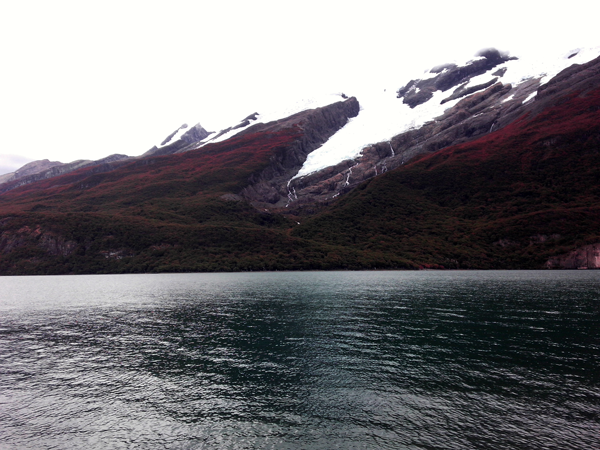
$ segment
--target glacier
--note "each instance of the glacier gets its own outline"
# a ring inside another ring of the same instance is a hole
[[[396,89],[385,88],[376,90],[364,87],[353,95],[358,98],[361,108],[359,115],[351,120],[322,146],[308,155],[306,162],[293,178],[300,178],[346,160],[358,157],[364,148],[372,144],[385,141],[412,128],[417,128],[443,114],[445,110],[455,105],[460,99],[449,101],[443,104],[439,103],[447,96],[447,92],[436,91],[430,100],[412,109],[396,97]],[[545,54],[533,55],[520,59],[511,60],[497,66],[483,74],[472,78],[463,87],[476,86],[497,78],[491,74],[505,67],[507,72],[498,80],[505,84],[510,84],[514,87],[533,78],[540,78],[540,85],[544,84],[561,71],[573,64],[584,64],[600,55],[600,47],[577,49],[567,53],[552,57]],[[431,78],[439,74],[432,72],[435,68],[423,75],[420,79]],[[465,62],[457,65],[464,66]],[[528,100],[535,96],[536,92]]]
[[[273,122],[306,110],[326,106],[352,96],[358,99],[361,111],[319,148],[310,153],[303,165],[291,180],[301,178],[323,169],[360,156],[364,148],[374,143],[389,141],[395,136],[411,129],[418,128],[440,116],[464,97],[440,103],[449,96],[449,91],[435,91],[431,99],[412,108],[397,97],[397,90],[402,84],[399,79],[395,86],[379,84],[375,85],[368,79],[363,84],[354,86],[354,90],[343,93],[326,93],[295,94],[293,89],[276,99],[262,105],[258,112],[219,133],[213,133],[197,144],[195,148],[229,139],[255,124]],[[540,87],[561,71],[573,64],[582,64],[600,56],[600,47],[575,49],[561,54],[538,53],[526,55],[517,55],[517,59],[512,59],[496,66],[482,74],[471,78],[459,87],[464,88],[484,85],[496,78],[505,85],[510,84],[515,87],[529,80],[538,79]],[[423,72],[415,81],[430,79],[446,72],[451,63],[462,68],[484,57],[477,56],[468,60],[455,60]],[[180,127],[172,138],[158,149],[175,141],[190,128]],[[537,90],[525,99],[524,103],[532,100],[537,95]],[[512,91],[504,101],[513,98]]]

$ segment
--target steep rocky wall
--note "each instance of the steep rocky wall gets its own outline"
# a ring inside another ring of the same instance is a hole
[[[295,175],[305,162],[309,153],[318,148],[347,123],[350,118],[358,115],[360,106],[357,99],[353,97],[344,101],[299,113],[284,119],[266,124],[257,124],[245,130],[240,135],[265,131],[277,131],[284,128],[297,127],[301,132],[301,137],[292,145],[278,152],[271,157],[270,164],[261,173],[255,174],[249,179],[249,185],[239,194],[259,208],[280,208],[285,207],[289,199],[288,181]]]
[[[549,259],[545,264],[546,268],[553,269],[600,269],[600,243],[585,246],[572,251],[572,252]]]
[[[8,230],[4,231],[0,234],[0,254],[7,254],[17,249],[25,247],[32,247],[40,249],[49,255],[54,256],[61,256],[65,257],[73,253],[77,246],[76,242],[66,239],[62,236],[48,230],[43,229],[39,226],[25,226],[13,231]]]

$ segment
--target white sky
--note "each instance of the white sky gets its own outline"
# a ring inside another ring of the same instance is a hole
[[[134,156],[141,154],[186,122],[190,125],[200,122],[208,131],[217,131],[275,102],[313,94],[342,92],[359,97],[362,89],[397,89],[433,66],[458,58],[466,59],[482,48],[495,47],[515,55],[600,45],[597,28],[600,6],[589,0],[574,0],[556,7],[546,1],[508,0],[500,2],[463,1],[438,1],[402,2],[394,0],[357,2],[319,0],[296,2],[269,1],[99,0],[0,0],[0,174],[12,171],[31,160],[46,159],[68,162],[78,159],[98,159],[116,152]]]

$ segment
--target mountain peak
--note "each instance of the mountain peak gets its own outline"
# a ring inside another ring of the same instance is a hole
[[[190,128],[186,122],[178,128],[170,134],[158,145],[149,150],[142,155],[142,157],[154,156],[170,154],[188,150],[194,148],[196,144],[209,136],[214,132],[209,132],[202,127],[200,122]]]
[[[490,48],[478,51],[475,58],[462,65],[451,63],[435,66],[426,76],[421,79],[411,81],[397,91],[397,98],[402,98],[404,103],[413,108],[426,102],[432,98],[435,91],[446,91],[454,87],[463,88],[468,84],[470,80],[489,71],[499,65],[518,58],[511,57],[506,53],[502,53],[496,49]],[[488,85],[483,85],[478,89],[469,91],[469,93],[488,87],[492,84],[488,80]]]

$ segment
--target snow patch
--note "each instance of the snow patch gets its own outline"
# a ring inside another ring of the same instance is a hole
[[[467,83],[463,85],[464,89],[470,86],[476,86],[481,85],[487,83],[491,81],[495,78],[497,78],[496,76],[492,76],[491,73],[496,71],[495,68],[490,70],[489,70],[483,74],[473,77],[467,81]]]
[[[257,120],[250,120],[248,125],[242,127],[234,128],[220,135],[218,133],[214,133],[206,137],[196,148],[196,149],[201,147],[209,143],[215,143],[224,141],[230,138],[258,122]],[[241,122],[236,125],[239,125],[243,122]]]
[[[507,71],[502,78],[503,83],[509,83],[515,86],[531,79],[540,78],[540,86],[546,83],[560,72],[573,64],[583,64],[588,62],[600,55],[600,46],[595,48],[581,49],[576,50],[560,55],[550,55],[542,53],[521,57],[517,60],[512,60],[496,67],[494,71],[506,67]]]
[[[172,144],[177,141],[190,129],[187,124],[188,123],[186,123],[182,125],[168,141],[161,141],[165,143],[157,144],[156,146],[157,148],[161,148],[169,145]]]
[[[528,102],[534,98],[537,94],[537,91],[533,92],[527,97],[527,98],[523,100],[522,104],[524,104]]]
[[[445,67],[440,73],[436,73],[429,71],[424,74],[420,79],[421,80],[425,80],[435,78],[435,77],[448,71],[447,67],[446,69]]]
[[[445,110],[455,105],[460,99],[449,101],[442,105],[441,101],[447,94],[437,90],[429,101],[412,109],[397,98],[394,90],[387,90],[376,92],[367,92],[357,95],[361,108],[358,116],[349,120],[346,125],[319,148],[309,154],[305,163],[293,179],[302,177],[349,159],[353,159],[360,155],[363,149],[369,145],[385,141],[390,141],[392,137],[413,128],[417,128],[443,114]]]
[[[236,135],[249,127],[259,123],[267,123],[285,118],[300,112],[307,110],[325,106],[344,100],[341,94],[328,94],[330,93],[312,97],[304,97],[291,100],[289,103],[284,101],[277,105],[272,105],[263,112],[256,115],[256,120],[250,120],[247,126],[232,129],[220,136],[207,137],[197,148],[199,148],[209,143],[214,143],[224,141]]]

